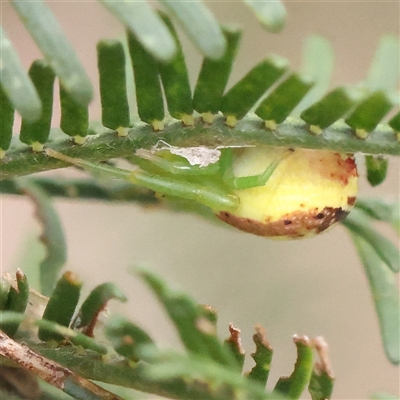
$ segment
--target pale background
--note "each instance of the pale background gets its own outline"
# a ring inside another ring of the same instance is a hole
[[[312,240],[287,242],[276,242],[217,226],[192,216],[143,209],[134,205],[115,205],[58,200],[56,206],[62,219],[68,242],[68,268],[78,272],[86,284],[85,291],[104,281],[112,281],[118,284],[130,298],[128,305],[111,305],[113,311],[130,316],[151,332],[153,338],[167,346],[176,346],[178,341],[163,312],[143,284],[127,270],[134,265],[146,265],[176,286],[188,291],[201,303],[207,303],[218,309],[220,335],[226,338],[228,322],[232,322],[242,330],[243,342],[248,354],[254,349],[251,340],[254,325],[260,323],[265,327],[275,351],[269,387],[274,384],[280,374],[290,374],[295,358],[295,347],[291,340],[292,334],[323,335],[330,344],[332,361],[337,381],[334,393],[334,399],[364,399],[377,390],[399,395],[399,371],[387,361],[382,350],[377,322],[365,276],[348,236],[341,227]],[[230,83],[234,82],[258,61],[271,52],[287,57],[294,68],[300,68],[302,40],[308,33],[319,33],[331,40],[336,53],[334,84],[355,83],[364,78],[381,33],[399,34],[399,2],[376,1],[372,2],[286,2],[288,17],[286,29],[279,35],[268,34],[262,30],[256,20],[241,2],[207,2],[222,22],[234,23],[246,29]],[[96,81],[95,42],[101,38],[121,36],[121,26],[94,2],[55,1],[49,4],[60,20],[90,76]],[[31,204],[23,198],[3,196],[1,200],[1,270],[8,271],[28,266],[21,261],[29,239],[39,232]],[[10,39],[20,50],[21,59],[26,67],[39,53],[8,4],[1,2],[2,23]],[[394,159],[386,182],[377,189],[372,189],[365,183],[364,170],[360,170],[362,195],[369,194],[392,198],[399,197],[399,161]],[[200,56],[185,42],[193,82],[199,69]],[[92,119],[99,117],[98,97],[91,111]]]

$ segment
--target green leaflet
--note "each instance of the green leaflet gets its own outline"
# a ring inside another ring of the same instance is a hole
[[[179,23],[193,43],[197,46],[201,53],[206,57],[212,59],[220,59],[223,55],[226,49],[226,41],[222,32],[221,28],[213,15],[201,1],[191,2],[177,2],[174,0],[160,0],[171,14],[179,21]]]
[[[369,218],[359,210],[355,209],[351,213],[342,223],[353,233],[359,236],[368,242],[374,249],[376,253],[387,266],[394,272],[400,272],[400,261],[398,247],[387,238],[381,234],[373,227]]]
[[[10,289],[10,285],[9,281],[4,278],[5,277],[0,276],[0,311],[5,310],[7,305],[8,297]]]
[[[156,60],[147,51],[135,37],[128,30],[128,45],[134,73],[135,86],[138,112],[138,114],[141,120],[150,124],[156,131],[163,128],[162,122],[164,118],[164,109],[162,93],[159,78],[159,73]]]
[[[367,155],[365,157],[367,172],[367,178],[369,182],[372,186],[376,186],[382,183],[385,180],[387,173],[389,159],[383,156],[375,156]]]
[[[381,90],[391,91],[396,90],[399,81],[400,69],[400,46],[398,37],[390,35],[384,35],[381,39],[374,56],[374,58],[371,64],[366,82],[368,89],[372,91]]]
[[[61,84],[59,87],[60,92],[61,114],[60,127],[64,133],[74,138],[76,144],[82,144],[83,140],[88,134],[89,118],[88,111],[88,107],[84,106],[77,102],[73,98]]]
[[[46,295],[50,295],[57,280],[59,272],[66,260],[66,244],[60,220],[49,198],[46,193],[31,181],[27,179],[20,179],[17,183],[18,188],[30,197],[35,204],[39,221],[43,227],[43,233],[41,239],[46,247],[47,253],[45,258],[40,265],[40,282],[42,293]]]
[[[393,107],[394,103],[387,93],[379,90],[366,95],[355,107],[345,121],[348,125],[360,132],[361,137],[365,137],[362,132],[371,132],[391,109]]]
[[[247,375],[249,379],[252,379],[266,385],[271,367],[271,363],[273,354],[273,350],[266,338],[266,334],[264,329],[260,326],[256,326],[256,332],[253,336],[253,340],[256,346],[256,350],[251,355],[255,362],[255,365]]]
[[[293,115],[297,115],[310,106],[316,101],[320,100],[324,96],[330,85],[334,66],[334,53],[332,45],[327,38],[314,34],[307,37],[303,45],[303,51],[301,72],[310,78],[315,84],[299,103],[293,111]]]
[[[340,118],[344,116],[355,104],[355,98],[352,92],[348,89],[344,87],[339,87],[334,89],[328,93],[319,100],[303,111],[300,116],[304,121],[313,126],[312,130],[315,133],[321,133],[321,131],[331,125]]]
[[[129,30],[141,44],[144,48],[156,58],[163,61],[168,61],[173,57],[176,51],[176,47],[172,36],[158,14],[154,11],[150,5],[145,2],[120,2],[112,0],[101,0],[101,4],[117,17]]]
[[[44,338],[41,340],[55,340],[59,341],[63,339],[68,339],[77,346],[81,346],[85,349],[91,350],[97,353],[102,354],[106,354],[108,351],[107,347],[102,344],[98,341],[86,335],[66,327],[55,322],[44,319],[35,321],[35,323],[39,328],[39,335]],[[61,312],[64,310],[60,310]]]
[[[61,27],[49,8],[41,1],[18,1],[14,0],[12,4],[27,29],[44,55],[50,66],[55,72],[62,84],[75,100],[85,106],[87,106],[91,100],[93,95],[93,89],[89,78],[79,61],[75,51],[67,40]]]
[[[28,303],[29,295],[29,284],[26,276],[18,269],[16,273],[17,289],[11,286],[8,294],[7,304],[6,302],[5,309],[8,311],[18,313],[24,313]],[[20,325],[18,321],[17,322],[8,324],[2,327],[3,331],[10,336],[14,336],[18,329]]]
[[[21,117],[30,122],[36,121],[40,116],[42,109],[41,102],[33,84],[20,62],[18,56],[14,50],[11,43],[0,25],[0,60],[2,67],[0,78],[1,86],[4,93],[8,98],[12,106],[20,113]]]
[[[191,90],[190,86],[188,73],[181,45],[174,27],[170,19],[165,14],[160,14],[174,38],[177,49],[177,51],[173,58],[167,62],[159,62],[158,66],[166,100],[169,112],[172,117],[182,120],[185,125],[193,125],[193,111]]]
[[[102,124],[106,127],[115,130],[129,126],[130,122],[129,105],[128,103],[125,70],[125,54],[123,46],[121,42],[114,40],[102,40],[97,45],[97,59],[99,75],[100,92],[102,112]]]
[[[376,311],[378,316],[382,340],[384,349],[389,360],[394,364],[400,364],[400,345],[399,341],[400,333],[400,300],[395,276],[383,262],[381,258],[373,247],[362,237],[352,232],[351,236],[361,259],[369,282]]]
[[[40,118],[34,122],[30,122],[29,120],[23,119],[21,125],[20,140],[25,143],[32,146],[33,150],[37,151],[41,151],[48,138],[50,131],[53,107],[53,90],[55,75],[52,69],[46,61],[40,60],[36,60],[32,64],[29,70],[29,75],[37,91],[42,104],[42,112]]]
[[[395,131],[399,133],[400,131],[400,112],[396,112],[398,113],[392,117],[389,121],[388,123]]]
[[[274,33],[280,32],[284,28],[286,20],[286,12],[285,8],[283,4],[280,0],[267,0],[263,1],[255,0],[244,0],[247,5],[251,8],[259,20],[267,31]]]
[[[386,201],[379,198],[358,198],[356,204],[356,208],[358,208],[374,219],[385,222],[391,225],[400,237],[400,205],[399,201],[394,202],[390,203]]]
[[[149,335],[145,331],[135,324],[121,317],[113,317],[106,323],[105,334],[112,344],[114,348],[118,353],[127,358],[134,361],[141,360],[140,347],[144,345],[154,345],[153,341]]]
[[[273,391],[285,395],[291,399],[298,399],[309,382],[312,375],[313,363],[313,353],[312,344],[307,337],[297,337],[293,338],[297,348],[297,360],[292,374],[288,377],[283,377],[279,379]]]
[[[211,122],[213,119],[212,115],[217,113],[220,108],[223,95],[232,67],[233,62],[237,52],[241,35],[241,31],[224,28],[224,32],[227,42],[227,48],[223,57],[217,60],[209,58],[204,58],[202,65],[193,94],[193,106],[196,111],[203,115],[212,114],[206,118],[206,122]]]
[[[260,62],[253,68],[238,82],[224,94],[221,105],[220,110],[227,118],[227,124],[231,126],[235,125],[236,121],[242,119],[253,106],[261,97],[283,74],[287,69],[287,61],[278,57],[270,57]]]
[[[79,299],[82,284],[78,279],[76,275],[69,271],[67,271],[59,280],[50,297],[43,315],[43,319],[53,322],[66,327],[69,326]],[[63,339],[63,336],[56,332],[56,333],[52,330],[47,329],[47,325],[43,326],[40,326],[38,335],[41,340],[44,341],[54,340],[59,341]]]
[[[204,311],[204,309],[195,303],[185,294],[173,291],[167,287],[163,281],[148,271],[140,270],[139,272],[141,276],[157,296],[164,306],[168,314],[178,331],[181,339],[188,351],[207,357],[223,365],[227,366],[236,367],[236,360],[230,351],[217,338],[214,325],[209,319],[209,314]]]
[[[81,306],[77,319],[76,327],[82,330],[87,336],[94,337],[93,331],[98,319],[100,312],[104,310],[110,300],[115,299],[125,303],[127,299],[120,289],[115,285],[111,283],[103,283],[92,290]]]
[[[0,83],[0,160],[5,156],[5,152],[9,147],[11,142],[13,125],[14,121],[14,110]]]
[[[262,119],[266,121],[272,121],[277,124],[279,124],[285,120],[296,106],[312,87],[314,83],[307,77],[299,74],[293,73],[281,83],[263,100],[255,111],[256,114]]]
[[[225,344],[231,352],[235,358],[237,362],[237,368],[239,372],[242,371],[244,365],[245,359],[245,352],[241,344],[240,333],[241,331],[233,326],[233,324],[229,324],[230,337],[225,340]],[[215,312],[213,315],[216,316]]]

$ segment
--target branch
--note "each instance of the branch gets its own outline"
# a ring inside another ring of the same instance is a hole
[[[314,135],[309,132],[307,124],[299,119],[290,119],[278,126],[277,131],[271,131],[264,128],[262,120],[255,118],[246,118],[238,122],[235,128],[231,128],[225,125],[223,117],[218,117],[213,124],[209,125],[198,120],[194,126],[184,126],[179,122],[168,123],[162,132],[154,132],[150,126],[142,123],[136,124],[130,129],[127,137],[122,138],[117,136],[116,132],[103,127],[98,124],[91,129],[95,136],[89,136],[85,144],[81,146],[74,144],[69,140],[60,135],[58,129],[54,129],[48,146],[66,155],[94,162],[104,161],[113,158],[122,158],[134,154],[137,149],[148,149],[156,145],[160,139],[173,146],[184,147],[193,147],[202,145],[209,147],[271,145],[271,146],[298,147],[313,149],[324,149],[352,153],[400,155],[400,144],[392,130],[384,125],[380,125],[376,130],[372,131],[366,139],[359,139],[351,128],[338,123],[325,130],[321,135]],[[0,179],[6,179],[59,168],[68,166],[66,163],[49,157],[43,153],[33,152],[26,146],[19,145],[9,150],[2,161],[0,169]]]

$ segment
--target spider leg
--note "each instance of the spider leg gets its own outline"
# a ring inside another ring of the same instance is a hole
[[[211,163],[206,166],[194,165],[190,164],[188,160],[184,157],[173,154],[167,151],[158,155],[145,150],[138,150],[136,154],[130,157],[129,160],[138,165],[145,170],[154,170],[154,167],[173,175],[194,175],[192,176],[201,175],[213,175],[219,172],[219,162]]]
[[[173,175],[165,176],[159,175],[151,172],[139,169],[131,171],[126,170],[107,165],[98,164],[65,155],[52,149],[46,149],[46,153],[50,156],[59,160],[76,165],[86,170],[113,178],[117,178],[129,181],[134,184],[147,188],[163,195],[182,198],[198,202],[209,207],[216,212],[223,210],[233,210],[237,208],[239,204],[239,200],[236,196],[221,188],[211,185],[179,179],[174,179]]]
[[[279,164],[279,160],[269,165],[262,174],[247,176],[237,177],[233,177],[229,179],[229,185],[231,185],[236,189],[241,190],[255,187],[264,186],[275,170]]]

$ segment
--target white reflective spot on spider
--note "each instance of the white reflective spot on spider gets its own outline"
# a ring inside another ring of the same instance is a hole
[[[219,161],[222,152],[218,149],[227,148],[234,148],[251,147],[255,146],[219,146],[215,148],[209,148],[204,146],[190,147],[179,147],[171,145],[166,142],[160,139],[155,146],[151,149],[151,153],[154,154],[158,151],[167,150],[171,153],[182,157],[186,159],[192,166],[197,165],[200,167],[206,167]],[[141,149],[136,152],[137,155],[142,156]]]
[[[159,140],[154,148],[153,146],[152,152],[163,150],[167,150],[171,153],[182,157],[186,159],[192,165],[197,165],[201,167],[205,167],[211,164],[217,163],[221,155],[221,151],[217,149],[211,149],[204,146],[192,147],[178,147],[170,145],[163,140]]]

